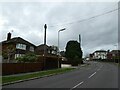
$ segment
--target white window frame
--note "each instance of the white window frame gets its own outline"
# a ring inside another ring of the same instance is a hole
[[[15,54],[15,59],[19,57],[24,56],[24,54]]]
[[[18,43],[17,45],[16,43],[16,49],[19,49],[26,50],[26,46],[27,45],[23,44]]]

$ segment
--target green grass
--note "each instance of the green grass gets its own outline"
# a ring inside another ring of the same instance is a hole
[[[0,84],[2,84],[2,76],[0,76]]]
[[[41,71],[37,73],[26,74],[18,76],[9,76],[5,77],[7,76],[4,77],[3,75],[2,80],[3,85],[5,83],[14,82],[15,81],[28,79],[36,77],[41,77],[47,75],[53,74],[57,74],[67,72],[75,69],[73,68],[62,68],[58,69],[50,70],[45,71]]]

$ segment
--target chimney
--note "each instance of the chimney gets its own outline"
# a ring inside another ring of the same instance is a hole
[[[11,39],[11,34],[10,31],[7,35],[7,41]]]

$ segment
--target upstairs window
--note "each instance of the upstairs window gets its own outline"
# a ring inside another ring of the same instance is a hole
[[[32,46],[30,46],[30,51],[34,52],[34,47]]]
[[[26,45],[24,44],[19,44],[21,43],[17,44],[16,45],[16,49],[19,49],[26,50]]]

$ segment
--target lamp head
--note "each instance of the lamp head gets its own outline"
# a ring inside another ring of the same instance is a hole
[[[63,31],[67,29],[65,28],[61,29],[58,31]]]

